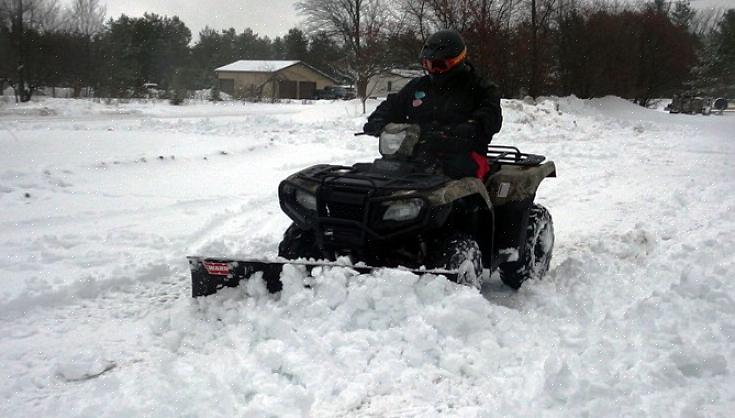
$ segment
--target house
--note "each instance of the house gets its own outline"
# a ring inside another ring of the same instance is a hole
[[[301,61],[291,60],[240,60],[215,69],[219,83],[220,91],[238,97],[259,97],[293,99],[310,99],[314,97],[315,91],[323,89],[329,85],[338,84],[337,80],[309,65]]]
[[[367,92],[368,97],[384,97],[392,93],[396,93],[412,79],[423,76],[424,72],[422,70],[406,69],[393,69],[382,74],[372,77],[368,83]]]

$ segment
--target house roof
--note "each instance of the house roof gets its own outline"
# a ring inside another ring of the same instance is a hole
[[[249,72],[274,73],[300,63],[321,75],[333,81],[337,81],[335,78],[310,65],[298,60],[239,60],[232,63],[215,69],[214,72]]]
[[[416,78],[421,77],[425,74],[423,70],[411,69],[390,69],[390,74],[400,77],[405,78]]]
[[[300,61],[292,60],[240,60],[216,69],[214,71],[235,72],[265,72],[267,73],[276,72],[296,64]]]

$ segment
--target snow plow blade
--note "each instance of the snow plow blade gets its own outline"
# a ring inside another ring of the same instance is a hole
[[[210,295],[225,287],[237,287],[241,281],[247,280],[255,274],[260,272],[269,292],[274,293],[282,290],[282,284],[280,280],[280,274],[285,264],[305,266],[309,271],[317,267],[341,267],[348,268],[362,274],[366,274],[385,267],[358,266],[342,264],[334,262],[302,261],[286,260],[282,261],[238,260],[223,258],[211,258],[195,256],[188,257],[191,272],[192,284],[192,297],[197,297]],[[445,275],[449,280],[456,281],[458,271],[439,269],[410,269],[396,266],[396,270],[407,271],[418,275],[425,274]]]

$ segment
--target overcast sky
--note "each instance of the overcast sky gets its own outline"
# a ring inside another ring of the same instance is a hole
[[[295,0],[101,0],[107,7],[107,17],[116,18],[124,13],[130,16],[141,16],[145,11],[168,16],[177,15],[189,28],[192,32],[193,42],[198,41],[198,32],[207,25],[219,30],[233,27],[239,32],[248,26],[260,35],[266,35],[272,38],[286,34],[289,29],[299,24],[301,19],[297,14],[294,8]],[[690,0],[692,5],[698,8],[735,8],[735,0]]]
[[[697,8],[735,8],[735,0],[690,0],[691,5]]]
[[[123,13],[129,16],[142,16],[144,12],[152,12],[160,15],[177,16],[183,21],[192,32],[193,41],[197,41],[199,31],[207,25],[217,30],[233,27],[239,32],[248,27],[258,34],[273,37],[286,34],[289,29],[299,24],[300,18],[293,7],[297,0],[100,0],[106,5],[108,18],[117,18]]]

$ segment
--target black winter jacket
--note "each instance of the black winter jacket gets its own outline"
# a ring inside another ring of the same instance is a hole
[[[422,137],[429,141],[452,141],[442,144],[446,162],[453,166],[454,178],[472,174],[477,166],[468,154],[473,151],[484,156],[493,135],[500,130],[502,123],[502,114],[496,86],[480,77],[468,62],[453,71],[450,77],[439,84],[428,75],[412,80],[396,94],[390,94],[368,118],[368,122],[389,123],[415,123],[421,126]],[[455,134],[460,129],[454,129],[459,125],[466,127],[467,121],[475,131],[470,137]]]

